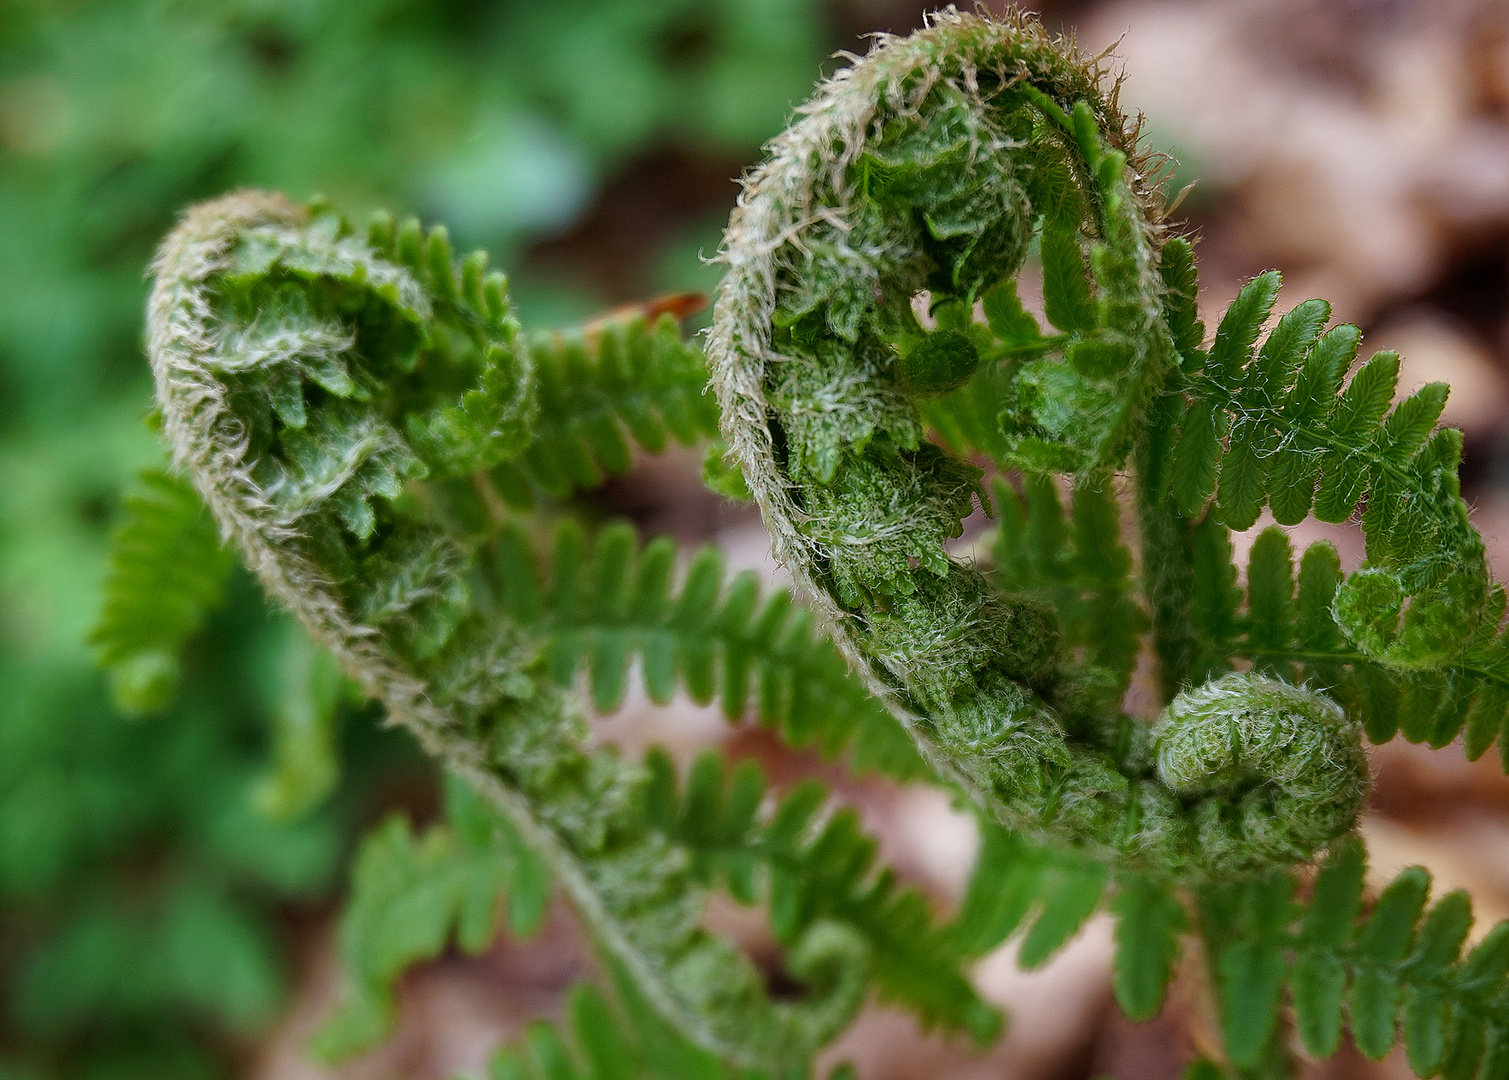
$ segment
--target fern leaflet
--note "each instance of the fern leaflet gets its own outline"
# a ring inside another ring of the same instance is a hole
[[[760,722],[774,726],[795,746],[814,744],[829,756],[846,750],[855,768],[872,768],[902,780],[928,774],[909,738],[889,714],[852,676],[828,639],[815,635],[810,613],[794,605],[788,592],[776,589],[762,601],[754,572],[743,572],[726,583],[721,552],[709,546],[694,553],[678,590],[675,584],[675,545],[662,537],[639,549],[632,528],[624,523],[602,529],[590,546],[578,525],[567,520],[557,531],[546,578],[524,532],[514,525],[501,531],[496,554],[501,607],[536,636],[559,685],[570,686],[580,668],[588,668],[592,702],[601,713],[617,710],[626,693],[631,662],[640,657],[648,696],[657,703],[668,703],[679,683],[699,705],[719,700],[726,717],[737,721],[752,703]]]
[[[313,643],[301,629],[294,627],[284,637],[280,668],[282,686],[273,716],[273,762],[253,789],[252,800],[258,810],[274,820],[292,820],[313,810],[332,792],[339,778],[340,765],[336,745],[336,730],[340,699],[347,686],[333,658]]]
[[[479,952],[493,941],[503,911],[512,935],[529,937],[542,921],[553,882],[545,863],[523,843],[507,819],[493,811],[453,776],[445,777],[446,825],[436,826],[416,837],[405,819],[394,816],[368,835],[356,857],[350,898],[340,919],[339,948],[347,984],[339,1010],[324,1024],[314,1043],[316,1052],[326,1060],[338,1060],[368,1049],[389,1033],[394,1012],[393,986],[402,972],[417,961],[440,955],[452,938],[466,951]]]
[[[632,463],[631,442],[657,454],[672,440],[688,446],[717,434],[717,412],[714,402],[704,392],[708,372],[701,350],[683,338],[674,317],[664,313],[652,325],[639,313],[624,320],[607,322],[590,331],[535,333],[527,339],[538,391],[539,409],[528,446],[516,458],[491,470],[491,479],[506,501],[523,509],[533,504],[534,490],[555,498],[600,485],[606,474],[625,473]]]
[[[588,984],[578,984],[567,995],[567,1021],[560,1027],[539,1020],[531,1024],[517,1044],[500,1049],[493,1057],[489,1069],[491,1080],[682,1080],[754,1080],[759,1074],[744,1072],[737,1077],[716,1060],[652,1021],[653,1014],[641,1005],[637,1010],[626,1005],[621,1014],[604,994]]]
[[[1390,409],[1400,366],[1396,353],[1378,353],[1342,385],[1360,339],[1357,328],[1343,324],[1321,334],[1331,309],[1321,300],[1306,301],[1285,314],[1255,352],[1259,331],[1277,296],[1279,276],[1271,271],[1247,284],[1223,317],[1210,354],[1194,348],[1183,354],[1184,389],[1190,400],[1173,449],[1172,486],[1181,513],[1192,519],[1214,494],[1213,515],[1232,529],[1247,530],[1267,503],[1280,524],[1297,524],[1312,511],[1322,521],[1345,522],[1361,502],[1368,563],[1344,583],[1334,603],[1340,624],[1360,650],[1382,663],[1404,669],[1439,668],[1462,650],[1481,619],[1488,582],[1484,550],[1458,491],[1461,434],[1448,428],[1432,433],[1446,399],[1445,384],[1431,383]]]
[[[1348,840],[1324,863],[1307,904],[1295,901],[1293,876],[1282,872],[1247,883],[1207,889],[1201,897],[1202,917],[1224,942],[1216,958],[1227,1052],[1235,1065],[1252,1065],[1274,1032],[1285,987],[1305,1050],[1322,1058],[1335,1052],[1344,1022],[1362,1053],[1378,1060],[1400,1041],[1416,1074],[1462,1080],[1503,1076],[1509,1068],[1509,922],[1497,925],[1463,956],[1473,919],[1469,900],[1461,891],[1447,894],[1426,910],[1430,878],[1420,867],[1407,869],[1381,892],[1369,912],[1362,913],[1364,853],[1360,844]]]
[[[113,533],[104,605],[91,637],[98,663],[109,672],[116,701],[127,713],[154,712],[170,703],[178,680],[179,652],[185,642],[202,624],[207,612],[220,603],[224,582],[234,564],[233,554],[222,546],[214,523],[196,492],[187,482],[160,472],[144,472],[124,502],[125,518]]]
[[[558,1025],[536,1020],[516,1043],[498,1050],[490,1064],[490,1080],[786,1080],[750,1069],[733,1072],[661,1023],[628,981],[615,971],[613,985],[617,1002],[590,984],[577,984],[567,995],[566,1018]],[[828,1080],[853,1080],[852,1069],[842,1064],[828,1074]]]

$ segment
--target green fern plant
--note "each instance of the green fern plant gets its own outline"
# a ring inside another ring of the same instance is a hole
[[[1475,756],[1499,737],[1504,719],[1493,657],[1504,605],[1457,487],[1461,434],[1435,430],[1446,388],[1433,383],[1392,408],[1399,358],[1383,352],[1347,378],[1360,336],[1352,326],[1324,331],[1329,305],[1300,303],[1263,335],[1280,283],[1271,272],[1244,287],[1205,348],[1191,247],[1168,231],[1150,163],[1093,67],[1019,17],[1000,22],[946,12],[913,38],[888,42],[823,86],[749,179],[725,240],[723,278],[709,350],[725,436],[785,561],[869,686],[909,728],[929,762],[992,823],[1100,866],[1101,876],[1060,869],[1045,917],[1067,922],[1095,907],[1108,874],[1120,921],[1117,996],[1133,1017],[1155,1011],[1186,926],[1203,936],[1224,1024],[1226,1068],[1283,1074],[1291,1048],[1279,1011],[1284,958],[1310,938],[1283,936],[1298,869],[1348,841],[1370,784],[1360,734],[1447,743],[1467,725]],[[1375,1057],[1391,1047],[1402,1003],[1404,1043],[1419,1074],[1496,1075],[1509,1044],[1509,998],[1493,949],[1463,962],[1486,975],[1470,1005],[1448,976],[1466,933],[1458,900],[1409,949],[1420,909],[1400,915],[1371,974],[1310,966],[1290,985],[1307,1050],[1334,1050],[1331,999],[1350,982],[1354,1041]],[[1243,590],[1230,563],[1229,530],[1251,528],[1266,503],[1280,524],[1361,517],[1367,562],[1346,576],[1329,544],[1305,552],[1297,587],[1288,540],[1275,528],[1258,537]],[[1024,498],[998,480],[993,567],[950,555],[945,545],[977,504],[992,509],[969,453],[1022,477]],[[1167,707],[1151,726],[1120,711],[1147,627]],[[1021,305],[1014,279],[1030,258],[1040,272],[1046,328]],[[1113,484],[1124,475],[1139,532],[1138,559],[1122,546]],[[1433,989],[1401,992],[1405,971],[1430,970]],[[1283,902],[1231,901],[1267,881]],[[1028,905],[1007,900],[994,915],[1011,929]],[[1066,524],[1054,476],[1073,488],[1072,524]],[[1352,910],[1329,933],[1352,942]],[[979,876],[1006,847],[985,844]],[[996,868],[999,892],[1013,894],[1012,872]],[[931,320],[920,320],[913,298],[926,293]]]
[[[1461,435],[1436,428],[1446,389],[1430,385],[1392,408],[1398,358],[1382,353],[1348,378],[1359,336],[1311,300],[1269,323],[1279,277],[1266,273],[1244,287],[1205,347],[1191,246],[1169,232],[1151,164],[1093,64],[1022,15],[996,20],[944,11],[913,38],[890,39],[822,85],[752,176],[730,225],[707,363],[669,320],[615,319],[573,335],[524,335],[481,253],[457,261],[444,231],[380,216],[360,232],[331,208],[245,191],[189,210],[155,261],[148,336],[165,436],[177,465],[272,597],[451,772],[446,821],[419,836],[395,819],[363,846],[341,935],[351,992],[319,1044],[332,1057],[368,1047],[388,1029],[395,977],[415,960],[533,928],[552,887],[569,897],[600,951],[606,986],[573,995],[571,1038],[539,1026],[496,1060],[495,1076],[801,1076],[872,992],[942,1029],[992,1039],[1001,1020],[970,988],[965,965],[1018,931],[1024,965],[1042,964],[1100,907],[1117,915],[1116,999],[1134,1019],[1157,1014],[1188,934],[1200,938],[1225,1046],[1204,1072],[1287,1076],[1297,1050],[1329,1056],[1343,1031],[1375,1058],[1401,1040],[1418,1075],[1491,1078],[1509,1071],[1509,930],[1498,926],[1464,957],[1471,907],[1456,893],[1424,911],[1429,882],[1415,869],[1365,903],[1356,826],[1370,784],[1362,737],[1505,746],[1504,603],[1456,485]],[[635,762],[589,743],[575,687],[602,713],[619,708],[635,666],[653,702],[683,692],[866,770],[943,784],[980,818],[982,849],[962,909],[946,923],[882,868],[855,815],[812,784],[769,797],[758,769],[704,756],[681,778],[663,753]],[[719,427],[729,463],[709,470],[721,490],[750,492],[812,612],[698,551],[679,569],[674,545],[576,519],[569,499],[651,450],[710,437]],[[160,477],[123,530],[99,650],[144,708],[167,695],[174,652],[214,597],[220,559],[187,487]],[[799,995],[772,996],[753,962],[699,924],[711,889],[765,908]],[[1266,504],[1280,524],[1361,517],[1368,560],[1348,575],[1326,543],[1295,559],[1281,528],[1258,536],[1243,585],[1231,561],[1230,530],[1251,528]],[[1146,652],[1166,703],[1157,719],[1128,715],[1122,704]],[[948,550],[977,504],[1000,522],[973,560]],[[1040,271],[1047,328],[1020,301],[1015,278],[1030,263]],[[151,591],[178,589],[175,605],[153,621]]]

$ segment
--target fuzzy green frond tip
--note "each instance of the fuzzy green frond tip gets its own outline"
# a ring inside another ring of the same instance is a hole
[[[191,210],[161,249],[149,311],[151,354],[169,445],[264,586],[389,714],[475,788],[494,823],[461,845],[446,831],[415,838],[401,823],[386,827],[364,853],[345,936],[354,994],[324,1040],[330,1054],[352,1051],[381,1035],[391,1011],[391,981],[404,966],[439,950],[454,932],[470,947],[489,937],[510,866],[545,868],[575,905],[608,964],[624,970],[664,1021],[721,1061],[780,1074],[800,1066],[847,1023],[896,949],[925,939],[930,916],[912,894],[857,890],[850,906],[788,926],[785,967],[805,990],[791,999],[772,998],[750,959],[699,924],[706,891],[685,840],[657,829],[644,797],[656,774],[590,743],[569,687],[587,655],[598,706],[616,708],[636,654],[658,698],[679,678],[703,701],[717,692],[731,716],[755,696],[765,720],[869,763],[915,773],[919,767],[870,701],[780,593],[761,606],[748,578],[723,588],[721,569],[707,554],[695,560],[678,596],[671,591],[674,550],[663,542],[638,555],[631,531],[608,528],[588,553],[580,529],[563,527],[549,578],[542,575],[492,483],[558,435],[620,467],[605,431],[620,422],[650,446],[660,424],[688,441],[702,431],[694,411],[671,408],[701,360],[666,324],[596,328],[589,377],[575,378],[571,360],[525,349],[499,276],[484,273],[480,256],[456,264],[443,231],[377,221],[364,239],[334,212],[246,191]],[[940,974],[952,957],[938,949],[909,966],[951,990],[950,1009],[880,980],[932,1021],[978,1025],[985,1014],[960,976]],[[821,836],[847,841],[842,853],[863,876],[872,873],[867,842],[843,814]],[[637,377],[654,368],[672,373],[653,415],[633,404]],[[801,820],[784,855],[809,873],[831,853],[819,846],[808,860]],[[622,392],[588,424],[578,406],[596,385]],[[534,869],[512,904],[536,911],[543,887]],[[506,834],[520,854],[497,857],[492,836]]]
[[[1329,708],[1290,708],[1289,688],[1232,681],[1219,722],[1243,727],[1239,786],[1190,786],[1160,766],[1148,728],[1119,713],[1149,609],[1160,624],[1187,617],[1189,603],[1139,603],[1110,478],[1151,445],[1146,429],[1168,424],[1172,396],[1188,377],[1181,350],[1197,344],[1192,256],[1186,244],[1167,245],[1157,192],[1148,188],[1131,129],[1101,88],[1099,71],[1023,17],[1000,21],[948,11],[909,39],[884,38],[869,55],[822,86],[750,179],[724,241],[724,277],[708,345],[726,438],[786,564],[932,763],[964,789],[986,818],[1131,873],[1182,881],[1249,873],[1310,858],[1351,829],[1368,782],[1355,727]],[[1245,367],[1278,283],[1269,276],[1245,293],[1218,335],[1214,363],[1260,387],[1302,352],[1321,311],[1313,304],[1273,333],[1249,378]],[[1028,504],[1001,484],[993,576],[946,548],[977,504],[990,512],[970,450],[1023,474]],[[1317,774],[1304,820],[1288,822],[1306,760],[1321,766],[1322,744],[1347,780]],[[1041,272],[1045,325],[1025,308],[1013,283],[1033,251]],[[1073,544],[1050,474],[1074,477]],[[1289,759],[1269,750],[1297,736],[1308,749]],[[1345,789],[1342,805],[1327,816],[1325,794]]]

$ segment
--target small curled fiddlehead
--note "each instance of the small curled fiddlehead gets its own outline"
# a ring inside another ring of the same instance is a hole
[[[1159,777],[1180,796],[1197,798],[1217,793],[1235,793],[1232,805],[1205,800],[1195,823],[1202,848],[1213,851],[1231,840],[1232,832],[1214,818],[1229,814],[1236,823],[1235,832],[1273,861],[1304,861],[1351,828],[1367,786],[1368,768],[1355,731],[1340,708],[1325,697],[1263,676],[1229,675],[1177,695],[1152,729]],[[1254,786],[1252,777],[1261,776],[1265,782]]]
[[[1356,729],[1320,693],[1238,675],[1176,701],[1156,734],[1119,712],[1121,679],[1066,655],[1049,605],[999,591],[982,571],[944,549],[984,494],[980,468],[924,435],[945,393],[969,394],[989,420],[985,443],[998,464],[1030,473],[1072,473],[1082,490],[1100,488],[1145,440],[1152,405],[1168,395],[1182,359],[1169,311],[1181,301],[1168,280],[1160,201],[1127,123],[1099,86],[1099,72],[1020,15],[1004,22],[947,11],[909,39],[883,39],[868,56],[825,83],[748,181],[724,242],[726,266],[709,347],[726,437],[785,562],[834,626],[854,661],[908,725],[931,760],[1001,823],[1070,844],[1128,869],[1185,879],[1245,872],[1309,858],[1352,828],[1369,783]],[[1046,314],[1055,331],[1044,334],[1018,302],[1014,280],[1033,251],[1041,268]],[[913,309],[927,295],[932,326]]]
[[[750,959],[698,926],[703,901],[690,854],[653,827],[644,809],[649,776],[607,750],[587,752],[581,719],[554,677],[543,648],[508,612],[501,541],[438,513],[444,486],[519,457],[532,437],[539,393],[500,274],[488,273],[480,253],[457,265],[443,231],[378,219],[364,238],[327,207],[307,210],[273,194],[243,192],[191,209],[160,250],[149,308],[151,355],[165,432],[174,454],[265,586],[402,725],[499,808],[548,863],[605,950],[657,1008],[695,1041],[733,1061],[777,1070],[800,1062],[850,1020],[868,989],[869,945],[851,925],[815,918],[790,941],[789,967],[811,992],[799,1001],[773,1001]]]

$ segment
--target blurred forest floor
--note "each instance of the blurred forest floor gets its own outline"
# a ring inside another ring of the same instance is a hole
[[[1332,301],[1335,319],[1360,325],[1367,349],[1392,348],[1404,355],[1403,392],[1439,378],[1454,388],[1444,418],[1467,432],[1463,483],[1498,578],[1509,577],[1509,4],[1502,0],[1112,0],[1037,4],[1049,26],[1073,29],[1088,53],[1115,47],[1125,68],[1122,107],[1145,113],[1147,140],[1175,158],[1171,194],[1192,183],[1174,216],[1196,238],[1207,325],[1251,275],[1273,266],[1286,274],[1280,310],[1315,295]],[[292,994],[267,1034],[236,1045],[239,1072],[259,1080],[445,1078],[480,1074],[491,1051],[532,1017],[553,1014],[561,992],[592,965],[568,911],[554,910],[538,940],[500,943],[481,957],[450,956],[418,968],[403,983],[399,1032],[380,1050],[333,1072],[308,1062],[303,1045],[335,999],[334,908],[327,896],[283,919],[280,930],[293,944]],[[862,1080],[1064,1080],[1105,1074],[1125,1080],[1173,1078],[1210,1026],[1192,1004],[1192,973],[1162,1019],[1136,1026],[1121,1018],[1110,998],[1110,924],[1097,919],[1041,972],[1018,972],[1007,947],[978,966],[981,990],[1010,1014],[1008,1036],[986,1056],[923,1034],[902,1014],[872,1006],[829,1057],[854,1060]],[[673,289],[712,287],[717,273],[696,260],[713,252],[740,173],[754,161],[752,140],[731,138],[718,150],[696,140],[649,139],[602,156],[599,180],[549,227],[520,228],[512,266],[526,315],[563,319]],[[1509,915],[1509,782],[1495,754],[1470,764],[1455,745],[1435,752],[1397,740],[1371,754],[1379,786],[1364,828],[1378,878],[1418,862],[1433,871],[1438,893],[1461,886],[1472,894],[1481,929]],[[975,845],[970,822],[937,793],[847,778],[837,769],[782,749],[759,729],[731,729],[715,714],[686,705],[633,708],[600,725],[602,736],[633,748],[660,741],[684,759],[709,746],[760,759],[778,782],[818,772],[861,806],[889,861],[947,908],[959,900]],[[757,516],[702,489],[697,455],[669,453],[612,482],[595,505],[650,532],[723,545],[731,562],[777,578]],[[907,32],[922,23],[915,5],[844,0],[823,7],[825,41],[860,52],[863,31]],[[412,767],[354,814],[369,820],[386,804],[434,812],[424,773]],[[1375,1065],[1346,1050],[1310,1074],[1334,1078],[1410,1076],[1401,1056]],[[771,953],[761,917],[729,906],[710,917],[756,954]],[[0,140],[26,138],[0,95]],[[1354,566],[1361,558],[1359,538],[1328,532]]]

